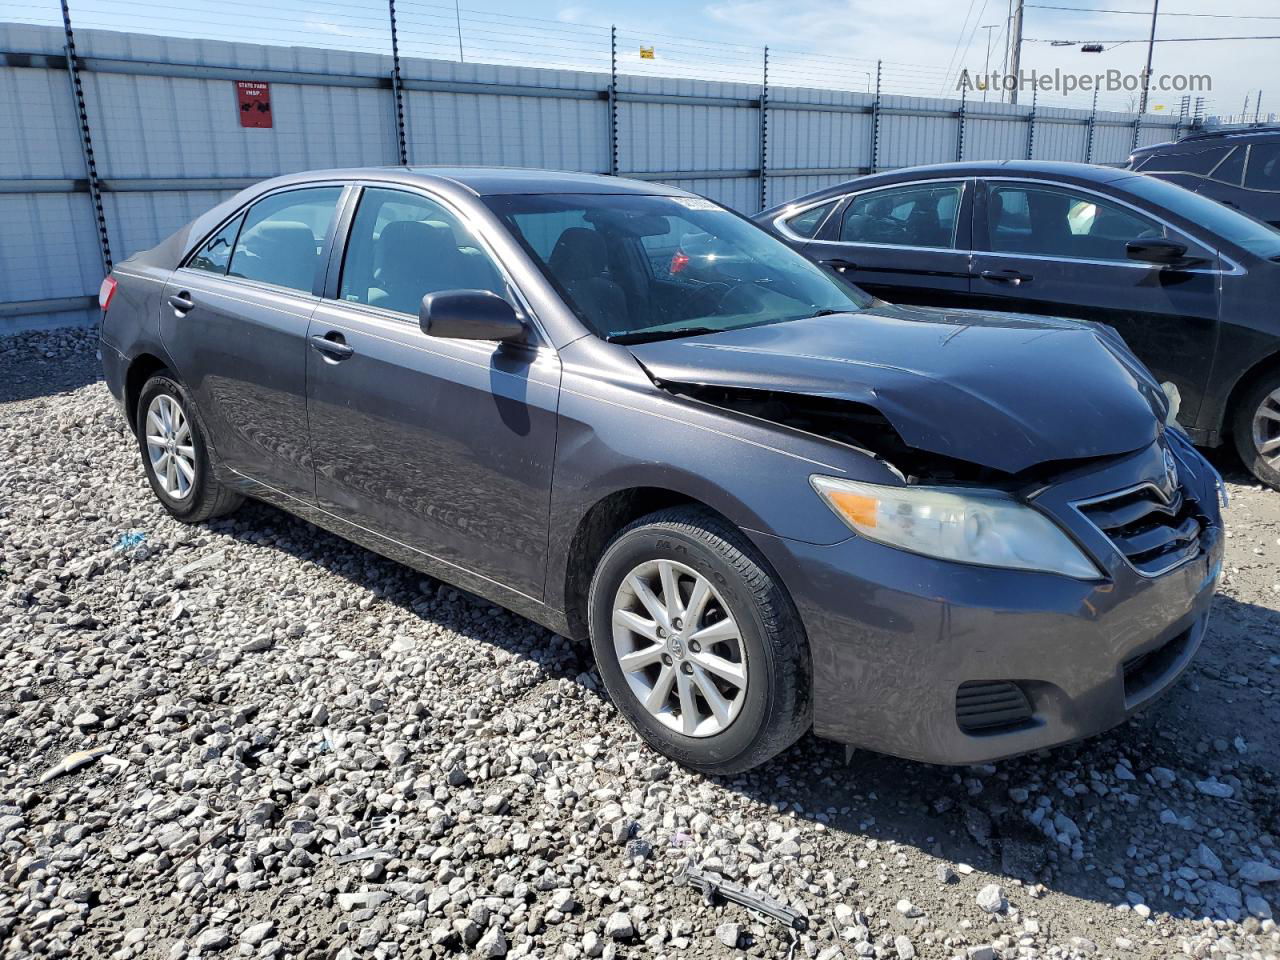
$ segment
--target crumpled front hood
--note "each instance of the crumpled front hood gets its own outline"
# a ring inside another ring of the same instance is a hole
[[[1157,384],[1110,329],[1064,319],[880,304],[869,310],[629,346],[633,354],[659,382],[771,391],[845,400],[877,408],[910,447],[1012,473],[1046,462],[1122,454],[1151,444],[1162,427],[1163,401]]]

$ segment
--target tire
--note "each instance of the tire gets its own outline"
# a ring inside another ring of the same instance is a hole
[[[633,522],[612,538],[596,568],[589,593],[589,631],[597,666],[614,704],[651,747],[684,766],[706,774],[731,775],[756,767],[791,745],[812,725],[810,654],[802,626],[791,599],[754,548],[738,531],[707,509],[682,507],[660,511]],[[695,622],[678,622],[664,602],[669,591],[679,598],[674,609],[688,614]],[[657,615],[635,583],[651,586],[647,598],[659,608]],[[664,615],[672,629],[657,630]]]
[[[209,447],[198,422],[193,415],[194,405],[184,388],[166,371],[152,375],[140,391],[135,419],[137,440],[147,478],[156,497],[171,516],[184,523],[197,523],[232,512],[242,504],[244,497],[219,483],[213,474]],[[148,441],[150,436],[173,439],[167,460],[154,455],[158,448]],[[190,476],[176,468],[181,465],[177,460],[190,465]],[[169,413],[167,420],[176,430],[164,425],[166,409]],[[172,472],[168,468],[170,463],[176,464]],[[159,419],[148,416],[156,412]]]
[[[1233,439],[1244,466],[1263,483],[1275,489],[1280,489],[1280,445],[1264,454],[1260,450],[1255,434],[1255,419],[1264,409],[1280,418],[1280,372],[1272,372],[1265,375],[1248,389],[1234,412],[1232,427]],[[1263,418],[1260,423],[1264,440],[1280,439],[1280,419]]]

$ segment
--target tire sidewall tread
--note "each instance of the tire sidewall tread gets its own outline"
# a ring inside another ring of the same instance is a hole
[[[1234,443],[1245,468],[1262,483],[1274,489],[1280,490],[1280,470],[1269,464],[1258,452],[1254,445],[1252,432],[1254,415],[1264,398],[1280,387],[1280,372],[1273,372],[1264,376],[1250,388],[1236,409],[1232,429]]]

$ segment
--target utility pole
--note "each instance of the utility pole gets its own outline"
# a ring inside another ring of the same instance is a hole
[[[999,28],[999,24],[985,25],[981,27],[986,33],[986,57],[984,67],[984,72],[985,84],[983,90],[983,102],[987,100],[988,91],[990,86],[990,79],[991,75],[990,66],[991,30]]]
[[[1260,119],[1260,107],[1262,96],[1262,90],[1259,90],[1255,102],[1255,110],[1254,123],[1257,124]]]
[[[1145,71],[1143,75],[1142,92],[1138,113],[1145,113],[1147,108],[1151,70],[1157,22],[1159,0],[1153,0],[1153,7]]]
[[[1023,0],[1016,0],[1013,16],[1013,30],[1011,46],[1011,59],[1009,73],[1013,78],[1010,94],[1010,103],[1014,104],[1018,103],[1018,85],[1020,70],[1020,59],[1023,29]]]

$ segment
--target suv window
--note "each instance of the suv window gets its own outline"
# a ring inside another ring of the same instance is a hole
[[[1244,187],[1262,190],[1280,191],[1280,143],[1257,143],[1250,146],[1247,172],[1245,176]]]
[[[1228,146],[1218,146],[1192,150],[1179,150],[1174,152],[1153,154],[1137,167],[1144,173],[1161,172],[1182,172],[1206,176],[1223,160],[1232,148]]]
[[[229,275],[268,283],[303,292],[312,290],[323,244],[343,188],[334,186],[294,190],[266,197],[252,206],[247,213],[230,261]]]
[[[960,203],[961,184],[946,184],[884,189],[854,196],[845,212],[841,226],[840,240],[846,242],[929,247],[954,247],[957,217]]]
[[[338,297],[344,301],[371,305],[417,317],[423,295],[444,290],[483,289],[508,297],[506,285],[493,261],[475,242],[467,227],[441,205],[418,195],[392,189],[366,188],[360,199],[344,258]]]
[[[1210,174],[1212,180],[1233,186],[1240,186],[1244,167],[1244,161],[1246,154],[1246,146],[1237,146],[1232,148],[1228,155]]]
[[[242,212],[211,237],[192,254],[186,266],[195,269],[203,270],[218,274],[225,274],[230,260],[233,246],[246,214]]]
[[[839,197],[826,203],[805,210],[784,221],[789,231],[799,237],[809,239],[816,235],[820,227],[828,215],[839,202]]]
[[[1093,195],[1052,187],[999,186],[992,189],[988,217],[990,248],[993,252],[1022,253],[1080,259],[1127,261],[1126,244],[1131,240],[1166,236],[1163,226],[1128,209]]]

